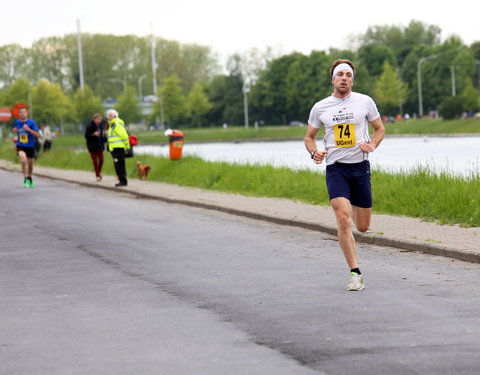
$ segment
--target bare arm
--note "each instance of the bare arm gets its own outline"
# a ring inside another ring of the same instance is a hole
[[[370,122],[370,126],[374,129],[374,133],[370,143],[365,143],[359,144],[360,149],[364,152],[373,152],[379,145],[383,139],[385,134],[385,130],[381,117],[378,117],[378,118]]]
[[[32,129],[26,124],[23,125],[24,130],[25,130],[29,132],[36,138],[40,137],[39,136],[39,132],[35,131]]]
[[[321,151],[317,150],[317,147],[315,139],[319,129],[314,127],[310,125],[308,125],[306,134],[304,139],[304,143],[307,150],[310,154],[315,151],[316,151],[313,157],[313,161],[317,164],[318,164],[322,163],[327,153],[326,151]]]

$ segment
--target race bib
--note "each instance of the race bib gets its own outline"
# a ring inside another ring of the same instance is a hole
[[[29,143],[28,142],[28,134],[20,134],[20,143],[25,144]]]
[[[351,147],[356,145],[355,124],[335,124],[334,127],[334,133],[335,143],[336,147]]]

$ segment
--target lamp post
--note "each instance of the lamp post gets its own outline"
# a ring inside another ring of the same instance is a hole
[[[84,89],[84,81],[83,62],[82,49],[81,36],[80,25],[80,21],[81,20],[77,19],[77,39],[79,67],[80,84],[80,88]]]
[[[249,128],[249,124],[248,105],[248,99],[247,95],[250,90],[246,82],[244,82],[242,92],[243,90],[244,98],[244,112],[245,124],[245,128]]]
[[[138,80],[138,88],[139,98],[141,102],[143,100],[142,87],[142,81],[147,77],[146,73],[145,75],[140,76]],[[154,94],[155,96],[155,93]]]
[[[476,62],[477,66],[478,82],[479,100],[479,112],[480,110],[480,62],[478,59]]]
[[[423,104],[422,91],[421,70],[421,65],[426,61],[430,59],[433,59],[437,57],[437,55],[432,55],[430,56],[424,57],[419,60],[417,64],[417,68],[418,86],[418,91],[419,111],[419,117],[423,119]]]
[[[450,67],[451,71],[452,89],[452,97],[455,97],[456,95],[456,89],[455,70],[455,66],[453,65],[451,66]]]
[[[114,78],[110,78],[109,81],[119,83],[121,83],[123,86],[124,91],[126,91],[126,81],[124,80]]]

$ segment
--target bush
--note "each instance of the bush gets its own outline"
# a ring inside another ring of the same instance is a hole
[[[463,100],[459,97],[446,97],[442,102],[439,109],[439,114],[445,119],[452,119],[460,117],[464,109],[463,106]]]

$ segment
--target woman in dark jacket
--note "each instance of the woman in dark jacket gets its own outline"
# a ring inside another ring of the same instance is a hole
[[[104,143],[106,142],[105,129],[105,123],[102,119],[102,115],[98,114],[94,114],[91,122],[87,127],[85,132],[85,136],[88,150],[92,159],[93,164],[97,181],[101,181],[102,177],[101,175],[101,171],[103,164],[103,159]]]

